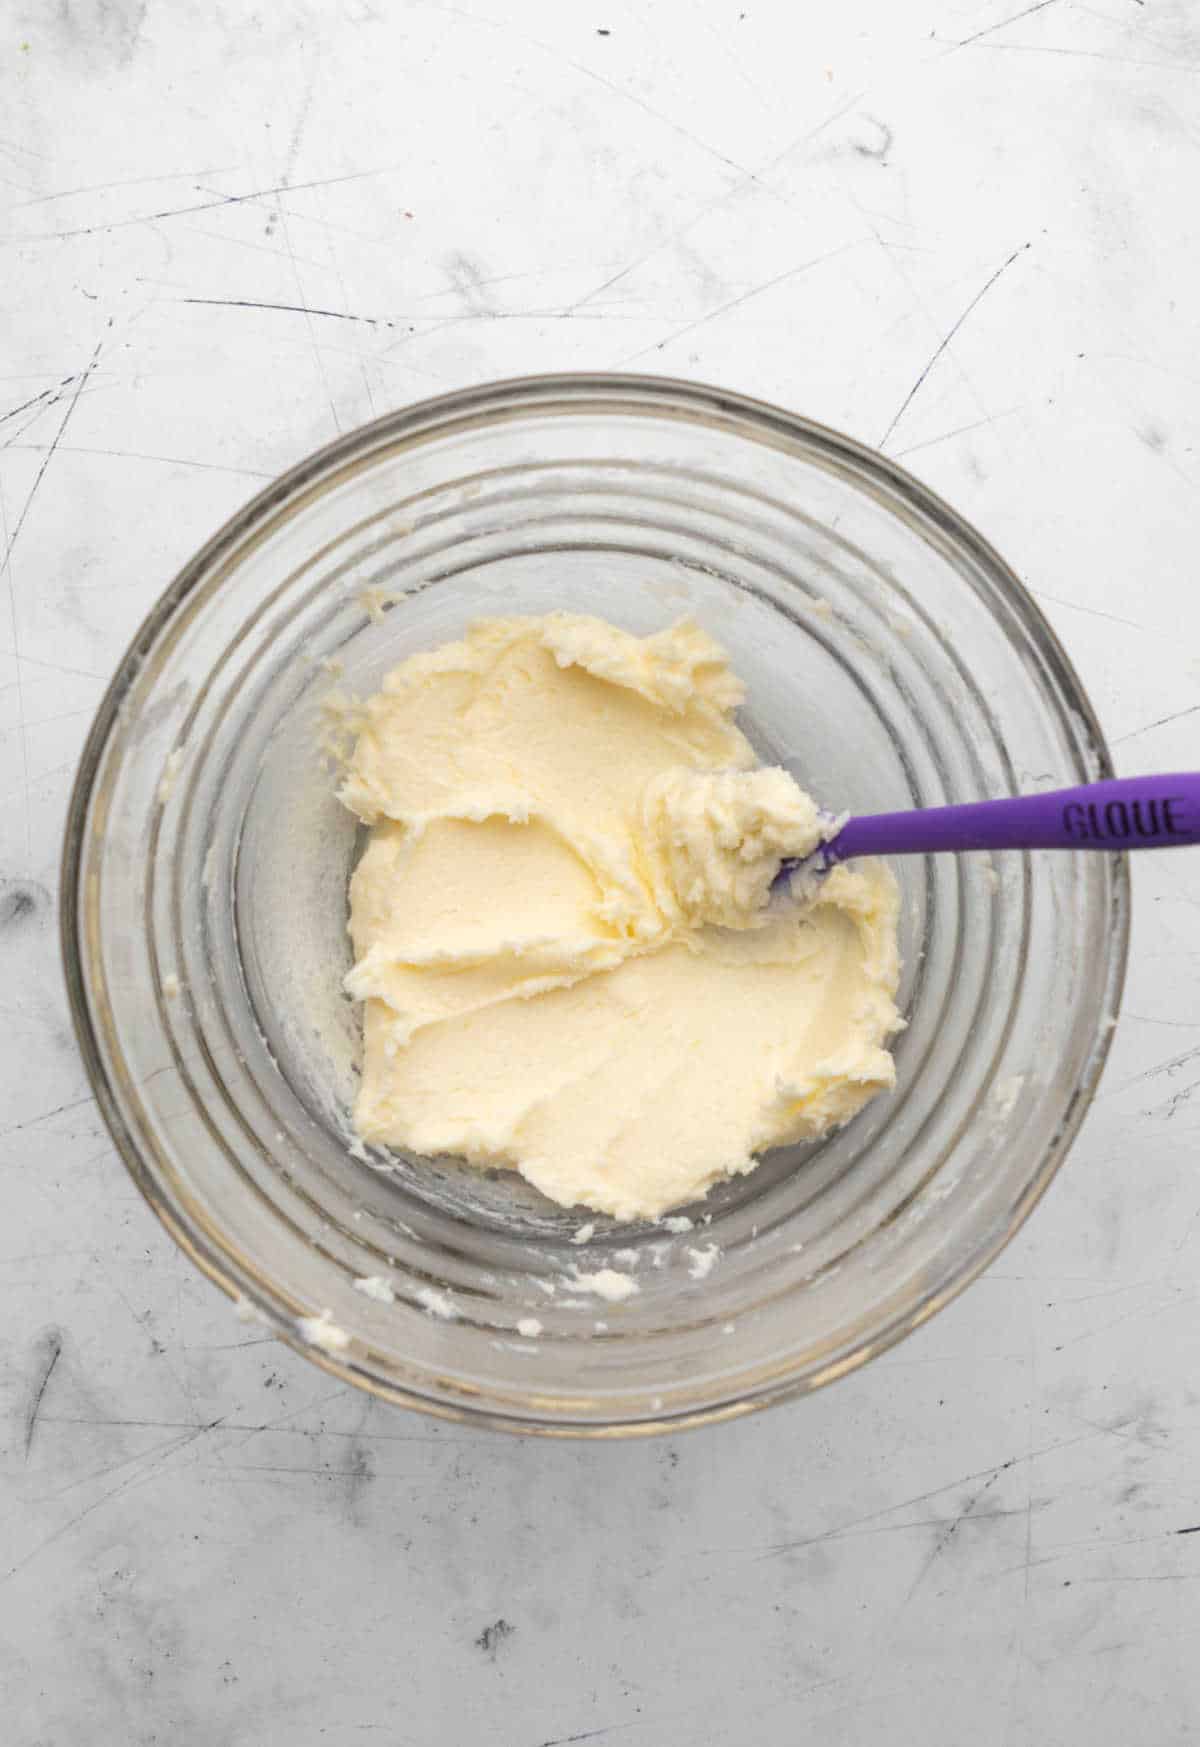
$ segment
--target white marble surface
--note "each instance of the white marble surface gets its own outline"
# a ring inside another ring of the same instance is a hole
[[[109,1146],[73,1047],[57,965],[55,862],[73,761],[105,679],[140,616],[180,563],[261,481],[376,411],[449,387],[523,370],[639,365],[758,392],[886,447],[974,519],[1026,577],[1086,677],[1124,773],[1200,763],[1200,257],[1196,249],[1200,8],[1193,0],[848,0],[818,9],[759,0],[423,3],[418,0],[9,0],[0,12],[0,999],[0,1734],[10,1747],[294,1747],[598,1741],[675,1747],[816,1741],[824,1747],[1095,1747],[1200,1735],[1200,1253],[1200,886],[1196,854],[1142,858],[1127,1003],[1103,1089],[1064,1173],[1026,1232],[967,1296],[892,1355],[814,1400],[679,1441],[593,1448],[479,1436],[373,1405],[237,1323],[145,1210]]]

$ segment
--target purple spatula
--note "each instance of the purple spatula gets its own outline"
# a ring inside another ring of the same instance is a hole
[[[1200,843],[1200,772],[1109,780],[1062,790],[988,801],[850,818],[835,835],[803,861],[783,862],[781,879],[800,868],[817,871],[850,858],[1003,849],[1122,850],[1164,848]]]

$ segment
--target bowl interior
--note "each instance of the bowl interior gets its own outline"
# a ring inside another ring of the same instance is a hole
[[[201,1263],[288,1336],[326,1307],[347,1342],[316,1356],[394,1398],[531,1429],[630,1430],[728,1413],[827,1379],[913,1327],[1004,1242],[1048,1180],[1097,1077],[1124,959],[1124,863],[1101,856],[944,857],[901,862],[903,983],[897,1090],[820,1144],[781,1149],[689,1210],[692,1231],[624,1225],[552,1206],[515,1175],[362,1148],[348,1122],[358,1069],[358,1012],[339,991],[349,961],[346,883],[361,843],[327,754],[347,698],[367,695],[399,659],[456,636],[479,616],[570,609],[644,633],[690,614],[722,641],[748,690],[743,725],[757,748],[833,808],[873,812],[1087,781],[1108,768],[1085,698],[1036,610],[987,547],[902,474],[844,441],[763,409],[676,385],[595,380],[512,385],[419,408],[345,439],[248,508],[178,581],[122,670],[84,761],[66,864],[74,895],[68,957],[84,1046],[134,1174]],[[619,1306],[596,1299],[574,1278],[618,1257],[640,1289]],[[396,1302],[365,1298],[353,1279],[386,1275]],[[571,1241],[584,1221],[596,1229],[586,1250]]]

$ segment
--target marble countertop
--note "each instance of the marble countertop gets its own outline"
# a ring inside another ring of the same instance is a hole
[[[1200,1735],[1200,1169],[1200,884],[1195,854],[1141,858],[1129,989],[1103,1087],[1065,1170],[1024,1233],[964,1297],[896,1351],[815,1399],[680,1440],[602,1447],[496,1438],[388,1410],[239,1324],[145,1209],[109,1144],[74,1047],[57,963],[56,860],[73,763],[106,679],[140,617],[184,559],[265,479],[375,413],[447,388],[529,370],[638,366],[762,394],[885,448],[972,518],[1018,568],[1080,667],[1124,774],[1200,763],[1200,256],[1196,249],[1200,9],[1195,0],[926,0],[799,8],[748,0],[395,2],[388,0],[14,0],[0,29],[0,1014],[0,1689],[10,1747],[425,1747],[429,1743],[707,1747],[814,1740],[824,1747],[1104,1747]]]

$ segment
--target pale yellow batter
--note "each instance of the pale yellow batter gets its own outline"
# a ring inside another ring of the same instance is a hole
[[[373,831],[351,885],[351,932],[356,962],[346,988],[364,1003],[365,1065],[353,1119],[364,1140],[515,1168],[553,1200],[627,1218],[656,1217],[701,1195],[721,1177],[751,1170],[764,1149],[825,1132],[895,1080],[886,1040],[897,1027],[897,887],[882,863],[836,867],[804,903],[765,908],[782,857],[806,855],[822,837],[817,808],[784,771],[760,766],[732,716],[744,693],[719,645],[690,622],[639,639],[594,618],[557,614],[480,622],[462,641],[405,660],[364,708],[340,796]]]

